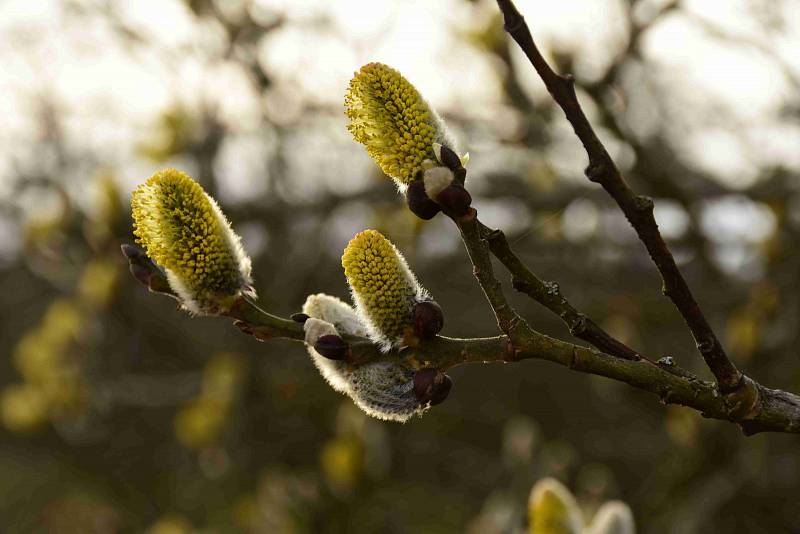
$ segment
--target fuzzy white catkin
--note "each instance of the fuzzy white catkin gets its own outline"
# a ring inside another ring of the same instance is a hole
[[[591,523],[585,531],[585,534],[635,534],[636,530],[632,512],[629,506],[623,502],[619,501],[609,501],[602,505],[594,517]]]
[[[366,330],[355,310],[338,298],[323,294],[316,294],[308,297],[302,311],[309,316],[304,325],[308,351],[315,365],[326,380],[335,390],[347,395],[367,414],[378,419],[404,422],[413,416],[424,412],[428,406],[419,402],[414,393],[414,370],[393,361],[379,361],[351,367],[347,362],[327,359],[312,348],[320,336],[348,334],[364,337]]]
[[[366,332],[355,310],[349,305],[336,297],[321,293],[308,296],[302,308],[302,312],[311,317],[321,319],[332,324],[339,330],[345,333],[357,336],[365,336]]]

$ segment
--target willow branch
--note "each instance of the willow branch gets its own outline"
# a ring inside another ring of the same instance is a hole
[[[632,360],[641,360],[643,356],[612,336],[583,313],[574,308],[562,294],[559,285],[555,282],[547,282],[542,280],[526,266],[512,250],[503,231],[489,228],[479,222],[482,234],[486,240],[492,253],[506,268],[512,275],[512,286],[518,291],[527,295],[561,318],[572,335],[589,343],[603,352],[622,358]]]
[[[778,390],[768,389],[758,384],[753,384],[758,393],[749,403],[734,402],[719,393],[713,383],[700,380],[687,371],[670,364],[657,365],[645,360],[634,361],[615,357],[590,348],[580,346],[552,338],[534,331],[519,318],[516,328],[511,328],[513,339],[508,335],[463,339],[438,336],[415,347],[383,355],[379,348],[365,338],[349,337],[355,363],[391,358],[404,357],[430,362],[442,370],[468,363],[515,362],[530,359],[546,360],[580,372],[607,377],[657,395],[662,403],[682,405],[699,411],[706,417],[738,423],[747,435],[765,431],[800,433],[800,397]],[[303,342],[302,326],[287,319],[279,318],[255,307],[231,314],[247,318],[247,327],[242,330],[260,339],[281,338]]]
[[[513,340],[518,329],[525,331],[531,329],[509,304],[502,290],[501,284],[494,275],[488,244],[481,232],[481,225],[477,218],[477,212],[473,207],[463,216],[453,220],[458,227],[473,266],[473,273],[491,306],[496,318],[500,330],[508,335]]]
[[[511,334],[492,337],[463,339],[438,336],[419,345],[384,354],[369,339],[352,336],[344,337],[351,347],[353,364],[390,358],[408,358],[429,362],[442,370],[468,363],[513,362],[530,359],[542,359],[585,373],[607,377],[657,395],[662,402],[682,405],[700,411],[704,416],[738,423],[747,434],[767,431],[800,433],[800,397],[778,390],[772,390],[753,383],[757,395],[746,402],[718,394],[714,384],[700,380],[688,372],[670,363],[655,364],[646,360],[629,360],[548,337],[533,330],[508,306],[496,282],[490,269],[483,269],[480,275],[486,286],[492,305],[499,308],[498,323],[506,326]],[[294,321],[268,313],[251,300],[242,298],[226,313],[240,330],[261,340],[284,339],[304,343],[304,333],[302,325]],[[175,296],[160,284],[166,281],[161,270],[148,259],[137,254],[135,247],[125,246],[124,250],[136,278],[153,292]],[[474,216],[458,222],[468,243],[467,248],[478,260],[478,265],[491,265],[490,257],[482,248],[489,245],[480,237],[478,221]]]
[[[577,99],[573,77],[558,75],[546,61],[535,44],[527,24],[511,0],[496,0],[504,18],[504,27],[524,52],[543,81],[550,94],[563,111],[588,155],[589,164],[585,171],[588,178],[602,186],[616,202],[638,235],[661,274],[664,294],[670,298],[685,320],[706,363],[716,378],[722,392],[728,393],[750,384],[729,359],[691,292],[660,233],[653,214],[653,203],[651,199],[637,195],[626,182],[586,117]]]

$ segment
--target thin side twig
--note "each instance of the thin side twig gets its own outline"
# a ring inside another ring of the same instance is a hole
[[[547,282],[542,280],[526,266],[512,250],[503,232],[479,223],[483,235],[487,241],[492,254],[501,262],[512,275],[512,286],[517,290],[527,295],[561,318],[572,335],[589,343],[600,350],[623,359],[634,360],[646,359],[639,353],[612,336],[583,313],[574,308],[561,292],[559,285],[555,282]]]
[[[482,234],[482,226],[477,218],[477,213],[474,208],[470,208],[467,214],[454,220],[459,230],[473,266],[473,273],[491,306],[496,318],[499,329],[513,339],[516,328],[529,329],[528,325],[516,312],[508,302],[504,294],[500,283],[494,275],[488,243]]]

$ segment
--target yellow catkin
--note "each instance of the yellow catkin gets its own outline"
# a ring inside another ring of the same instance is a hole
[[[412,323],[411,312],[415,298],[419,297],[422,290],[407,267],[403,258],[391,242],[376,230],[366,230],[354,236],[345,249],[341,261],[357,307],[364,318],[372,327],[373,332],[389,340],[395,340],[403,337],[406,330]]]
[[[528,505],[529,515],[529,534],[579,534],[582,530],[582,523],[580,510],[574,498],[567,488],[553,478],[547,478],[540,481],[533,487]]]
[[[218,302],[220,297],[237,295],[249,282],[250,262],[241,249],[238,238],[212,198],[188,175],[175,169],[166,169],[156,173],[133,192],[131,201],[134,223],[134,233],[138,241],[146,250],[148,256],[171,275],[170,283],[184,300],[188,300],[187,307],[205,311],[210,302]]]
[[[351,80],[345,98],[345,113],[350,120],[348,128],[355,140],[364,145],[372,158],[386,174],[402,184],[407,184],[413,181],[422,167],[423,161],[436,159],[432,146],[435,141],[442,139],[445,135],[441,121],[414,87],[397,70],[380,63],[369,63],[360,69]]]

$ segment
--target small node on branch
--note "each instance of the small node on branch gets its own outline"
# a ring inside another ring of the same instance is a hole
[[[670,368],[674,367],[676,364],[674,358],[670,356],[664,356],[666,357],[659,358],[656,362],[658,365],[663,367]]]
[[[237,328],[243,333],[249,335],[253,337],[257,340],[261,342],[265,341],[271,337],[266,335],[265,335],[257,330],[253,325],[245,321],[239,320],[234,320],[233,325]]]
[[[649,197],[640,195],[635,198],[635,206],[638,211],[643,212],[652,212],[654,208],[654,201]]]
[[[602,184],[606,181],[608,174],[608,168],[607,164],[600,162],[590,162],[584,171],[585,174],[589,180],[595,183]]]
[[[557,282],[553,281],[543,282],[546,289],[547,294],[551,296],[556,296],[560,295],[560,287]]]
[[[587,328],[588,322],[587,318],[583,313],[579,313],[569,325],[569,330],[571,334],[577,337],[585,333]]]

